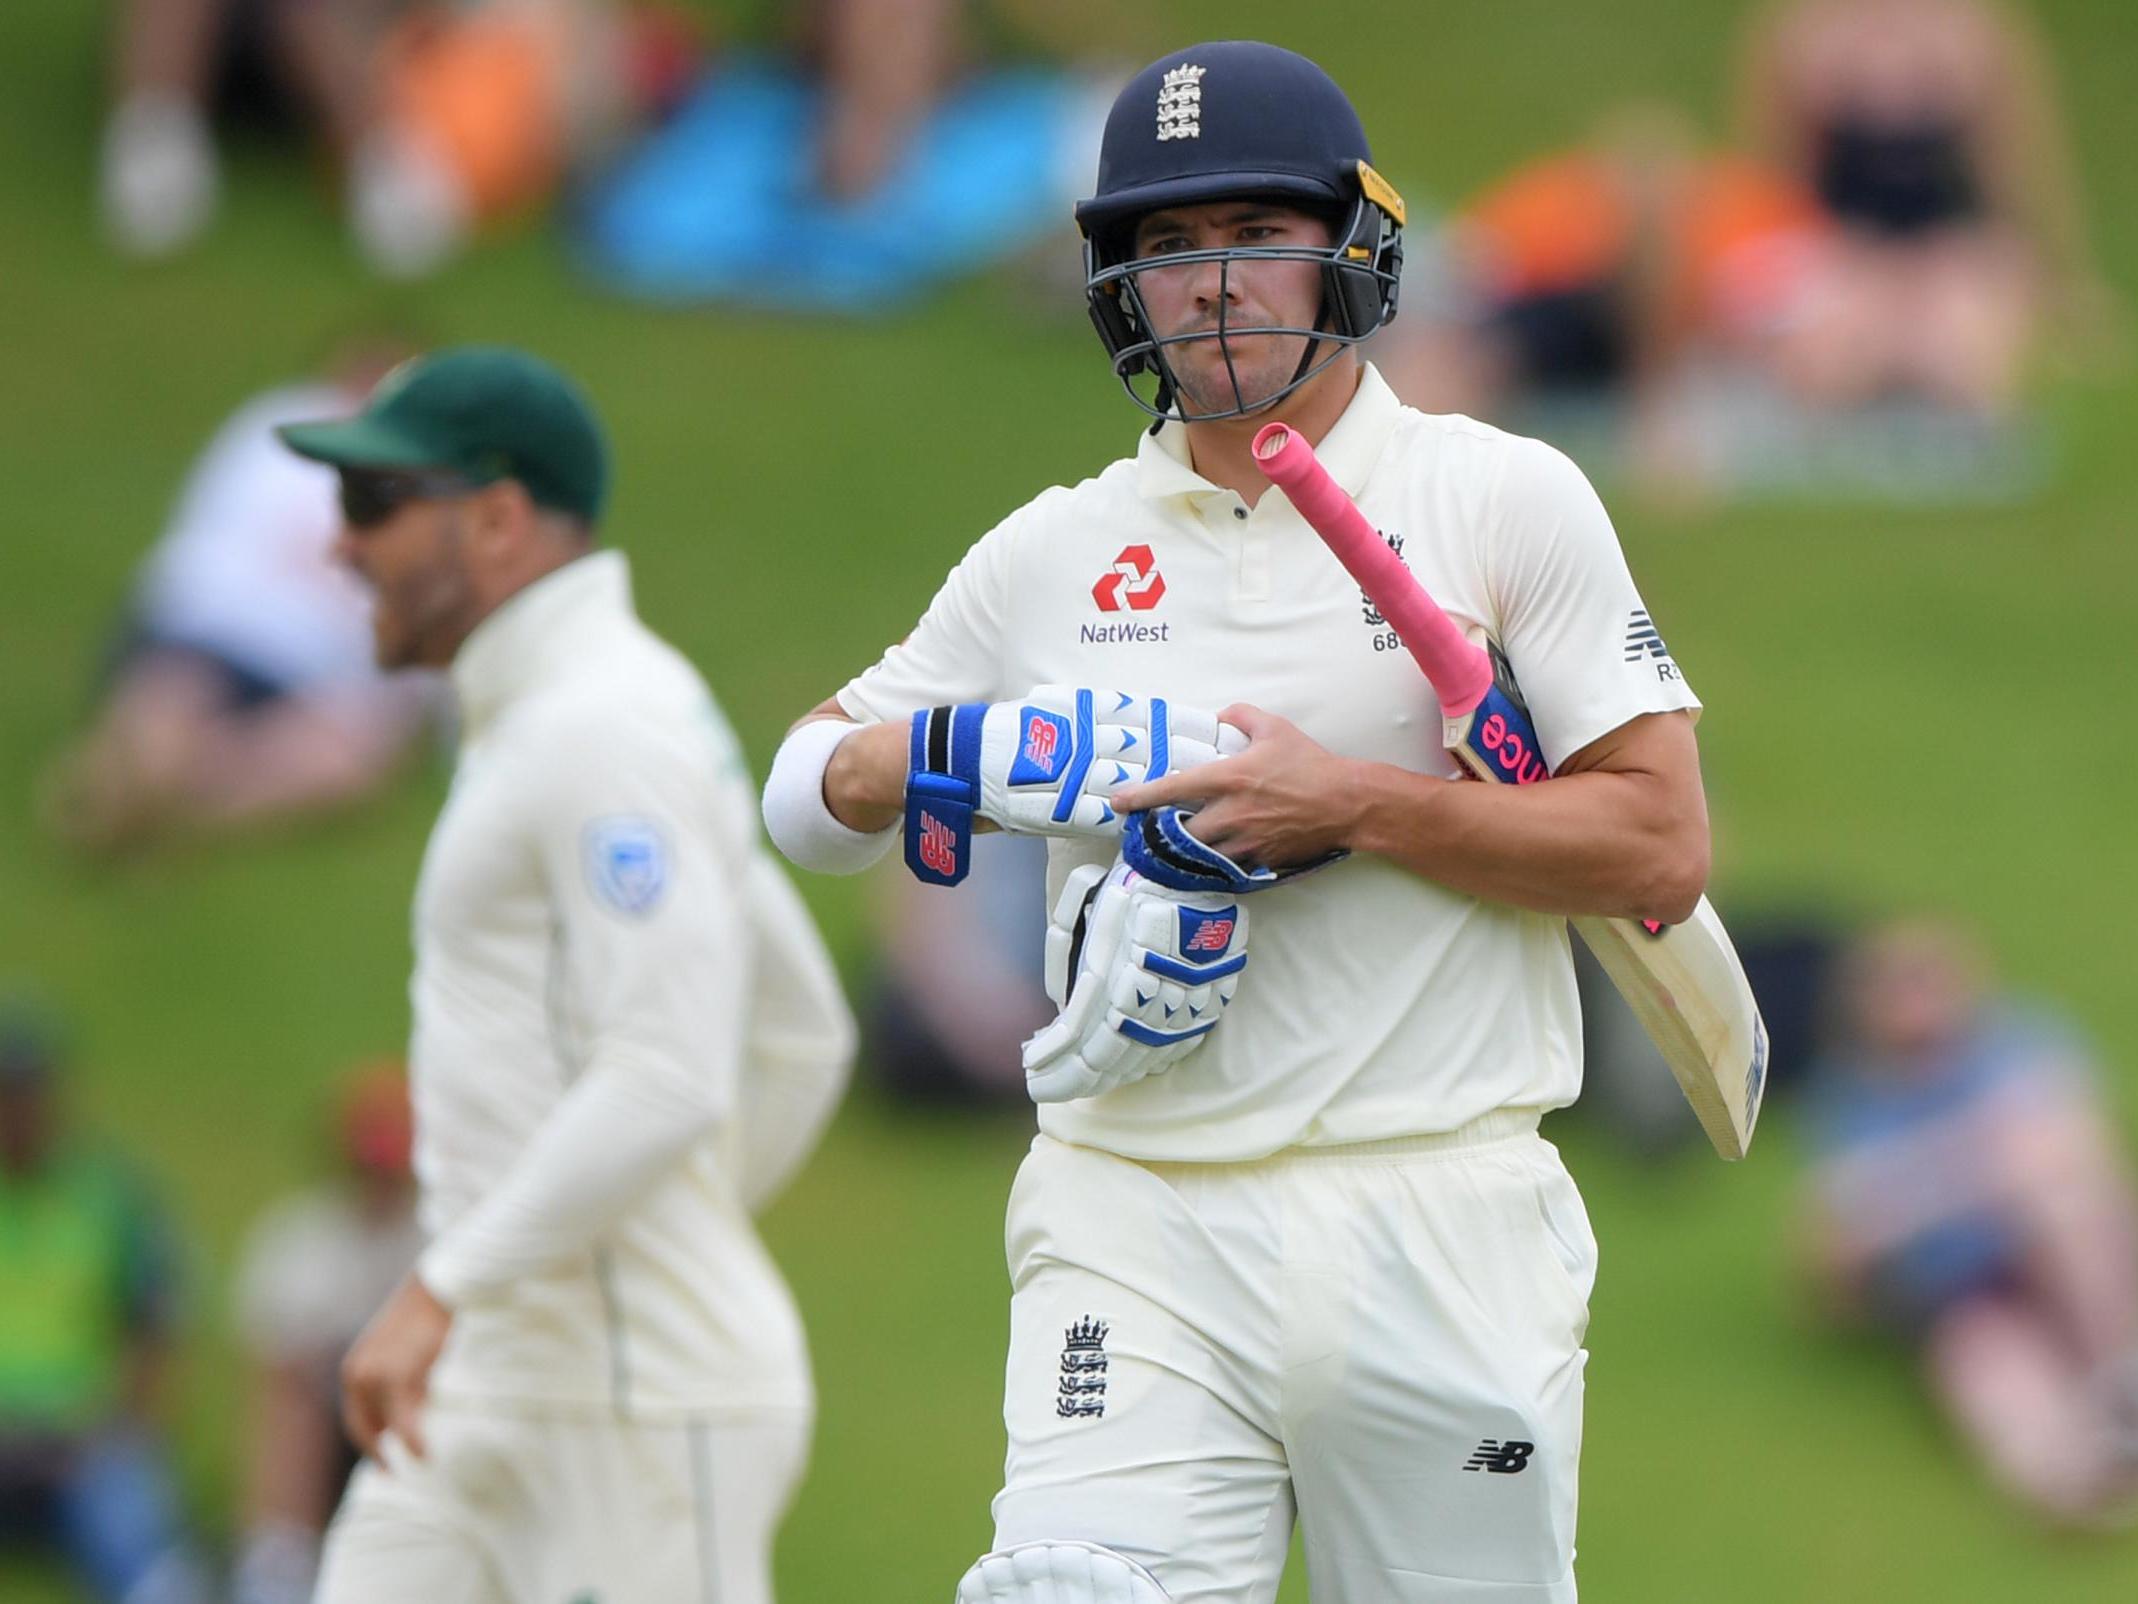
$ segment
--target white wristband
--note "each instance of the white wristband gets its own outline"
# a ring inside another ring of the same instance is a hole
[[[834,750],[863,726],[832,716],[805,722],[790,733],[777,752],[763,792],[762,813],[770,839],[787,858],[800,867],[826,873],[856,873],[872,865],[888,851],[900,834],[896,823],[876,833],[860,833],[842,824],[830,811],[824,799],[824,777]]]

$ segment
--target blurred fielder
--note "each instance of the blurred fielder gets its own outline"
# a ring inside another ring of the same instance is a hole
[[[1132,457],[1017,510],[969,551],[911,636],[792,731],[766,789],[767,820],[790,857],[821,869],[855,868],[899,839],[922,878],[957,879],[974,821],[1053,835],[1050,976],[1063,1015],[1025,1049],[1041,1130],[1015,1184],[1007,1229],[1013,1299],[996,1546],[959,1585],[966,1604],[1270,1600],[1297,1516],[1318,1601],[1570,1601],[1585,1328],[1595,1249],[1581,1200],[1537,1121],[1578,1094],[1580,1031],[1563,917],[1580,912],[1680,921],[1702,892],[1709,850],[1689,691],[1643,611],[1609,521],[1578,469],[1546,445],[1402,407],[1355,348],[1393,314],[1403,203],[1375,171],[1354,109],[1314,63],[1263,43],[1201,45],[1155,62],[1124,89],[1106,127],[1096,195],[1081,205],[1093,320],[1131,396],[1159,419]],[[1434,697],[1378,614],[1250,458],[1254,430],[1274,417],[1292,424],[1450,614],[1505,644],[1557,780],[1535,787],[1450,784]]]
[[[1651,629],[1605,513],[1577,468],[1546,445],[1402,407],[1355,347],[1393,314],[1403,203],[1374,170],[1356,112],[1315,64],[1271,45],[1232,41],[1169,54],[1129,83],[1106,124],[1096,195],[1081,205],[1093,321],[1132,397],[1159,419],[1131,457],[1017,510],[968,552],[911,635],[789,734],[765,793],[775,839],[798,863],[850,870],[899,841],[923,878],[956,879],[974,820],[1053,835],[1050,979],[1064,1013],[1025,1050],[1041,1128],[1008,1205],[1013,1299],[996,1546],[959,1584],[965,1604],[1271,1600],[1297,1516],[1317,1601],[1570,1601],[1585,1330],[1595,1248],[1581,1200],[1537,1121],[1578,1094],[1580,1030],[1563,918],[1576,912],[1682,920],[1703,890],[1709,847],[1688,688]],[[1452,783],[1433,693],[1352,580],[1251,461],[1252,434],[1273,417],[1296,428],[1450,614],[1505,644],[1557,780],[1524,788]]]
[[[416,890],[411,1071],[426,1251],[348,1354],[343,1375],[347,1425],[368,1454],[327,1537],[321,1604],[403,1604],[407,1601],[769,1601],[771,1539],[805,1461],[813,1395],[797,1311],[749,1216],[807,1150],[837,1097],[852,1029],[815,928],[759,841],[741,752],[699,675],[635,617],[625,557],[593,548],[607,470],[596,421],[565,377],[520,352],[464,347],[398,369],[356,420],[285,428],[289,446],[340,470],[345,521],[339,553],[373,589],[380,663],[448,667],[464,727],[459,766]]]

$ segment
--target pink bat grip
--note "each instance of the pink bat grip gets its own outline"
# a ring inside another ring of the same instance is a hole
[[[1453,721],[1473,712],[1494,684],[1489,654],[1462,634],[1319,462],[1308,442],[1283,423],[1270,423],[1257,432],[1252,448],[1257,464],[1350,572],[1414,657],[1438,695],[1444,717]]]

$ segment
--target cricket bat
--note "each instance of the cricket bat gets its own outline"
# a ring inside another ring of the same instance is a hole
[[[1251,447],[1258,465],[1348,570],[1420,666],[1441,704],[1444,746],[1467,773],[1481,780],[1520,785],[1548,779],[1549,766],[1537,747],[1532,723],[1497,648],[1477,645],[1447,616],[1319,462],[1307,440],[1280,422],[1260,429]],[[1738,956],[1718,917],[1704,896],[1686,923],[1667,926],[1639,920],[1585,916],[1570,920],[1660,1051],[1716,1151],[1727,1160],[1746,1153],[1760,1109],[1768,1054],[1768,1035]]]

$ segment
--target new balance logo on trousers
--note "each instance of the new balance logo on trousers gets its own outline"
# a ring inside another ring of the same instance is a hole
[[[1525,1469],[1529,1458],[1535,1450],[1534,1443],[1516,1440],[1500,1441],[1488,1438],[1483,1440],[1463,1468],[1467,1471],[1486,1471],[1498,1474],[1515,1474]]]

